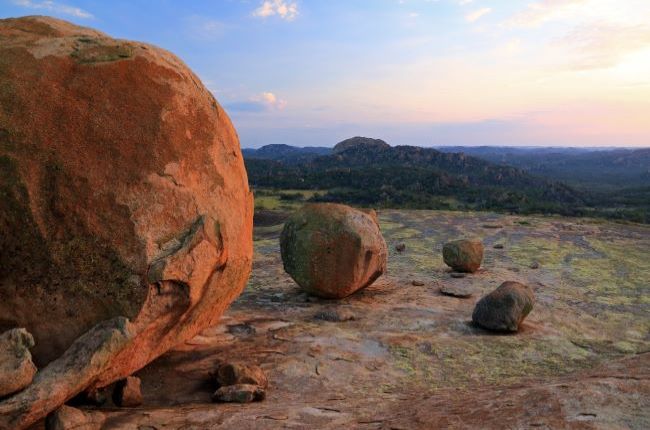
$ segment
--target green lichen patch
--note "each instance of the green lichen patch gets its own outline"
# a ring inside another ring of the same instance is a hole
[[[127,59],[133,56],[134,50],[132,46],[126,43],[121,43],[109,45],[103,44],[99,41],[84,39],[85,41],[76,45],[70,56],[81,64],[89,64],[111,62]]]

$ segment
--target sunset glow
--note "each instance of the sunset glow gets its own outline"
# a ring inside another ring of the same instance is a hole
[[[197,72],[231,116],[240,133],[243,146],[254,147],[276,142],[298,145],[331,145],[348,136],[364,134],[383,138],[394,144],[435,145],[505,145],[650,146],[650,1],[644,0],[394,0],[325,2],[304,0],[200,1],[181,7],[170,1],[153,8],[127,1],[117,6],[93,1],[64,0],[60,3],[31,0],[4,0],[0,5],[0,15],[51,14],[100,29],[116,37],[148,41],[176,52]]]

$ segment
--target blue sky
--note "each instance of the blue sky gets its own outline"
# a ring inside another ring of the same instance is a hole
[[[112,1],[89,0],[0,0],[0,17],[40,14],[51,15],[101,30],[115,37],[145,41],[168,49],[183,59],[199,76],[226,109],[237,127],[243,147],[258,147],[271,142],[305,146],[330,146],[354,134],[382,138],[393,144],[454,145],[650,146],[650,0],[352,0],[342,1],[276,0]]]

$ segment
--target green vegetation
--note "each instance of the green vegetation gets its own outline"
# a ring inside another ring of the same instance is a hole
[[[276,154],[267,149],[262,155],[250,152],[245,161],[252,188],[268,190],[301,190],[306,201],[335,202],[379,208],[491,211],[524,214],[553,214],[596,217],[646,223],[650,223],[650,187],[625,188],[612,192],[610,188],[577,186],[573,187],[557,181],[555,176],[536,176],[520,168],[497,164],[460,153],[444,153],[433,149],[405,146],[370,146],[360,143],[326,155],[296,153],[300,148],[294,148],[289,157],[286,148]],[[258,204],[268,209],[282,208],[282,202],[263,200]],[[293,198],[282,191],[276,191],[285,203]],[[587,166],[577,171],[584,176]],[[599,163],[590,167],[597,172]],[[568,164],[566,168],[570,170],[574,164]]]

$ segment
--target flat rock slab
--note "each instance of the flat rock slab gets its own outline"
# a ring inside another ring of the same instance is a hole
[[[468,298],[475,294],[473,290],[467,287],[455,285],[451,284],[452,285],[445,284],[440,287],[440,292],[444,295],[451,296],[459,298]]]
[[[419,238],[409,242],[408,252],[390,255],[387,274],[374,283],[337,303],[323,299],[307,303],[282,269],[277,238],[265,236],[255,242],[256,258],[248,288],[227,312],[222,324],[204,332],[201,342],[179,346],[137,374],[143,381],[144,408],[106,411],[105,429],[190,428],[230,429],[339,428],[379,429],[476,428],[480,429],[531,428],[593,429],[598,428],[650,428],[650,353],[650,342],[641,335],[647,331],[647,306],[637,300],[646,290],[650,272],[645,260],[650,252],[650,227],[583,220],[531,217],[535,229],[513,222],[520,218],[473,213],[426,211],[381,211],[379,215],[382,231],[389,243],[398,243],[407,235]],[[468,324],[478,297],[488,293],[508,279],[531,285],[538,301],[519,332],[512,335],[493,334]],[[451,279],[441,258],[431,252],[453,237],[470,236],[485,222],[498,222],[509,227],[505,238],[498,229],[484,240],[493,244],[496,234],[509,251],[487,253],[486,271],[461,279]],[[209,375],[219,361],[259,364],[269,380],[265,401],[244,404],[212,403],[213,386]],[[357,318],[341,323],[313,319],[317,313],[349,307]],[[457,300],[440,294],[438,288],[451,285],[474,290],[475,297]],[[225,338],[229,325],[246,323],[257,328],[250,336]],[[545,270],[513,272],[508,267],[525,267],[538,258]],[[427,280],[426,287],[411,287],[412,279]],[[558,235],[559,221],[574,228]],[[614,311],[616,319],[592,317]],[[260,324],[266,320],[274,325],[263,331]],[[611,289],[618,282],[624,283],[627,288]]]

